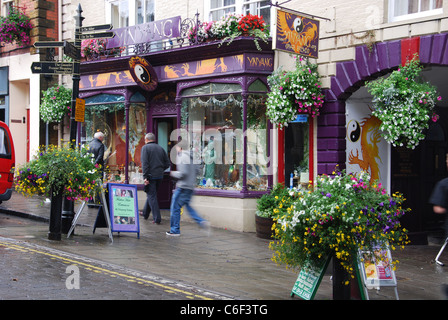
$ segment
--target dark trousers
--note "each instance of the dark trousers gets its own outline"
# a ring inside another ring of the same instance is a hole
[[[160,179],[151,179],[150,181],[149,179],[149,184],[145,186],[145,191],[147,195],[147,197],[143,210],[143,215],[144,219],[148,219],[150,213],[151,211],[153,215],[153,219],[155,223],[160,223],[161,219],[160,210],[157,198],[157,191],[159,187],[162,180]]]

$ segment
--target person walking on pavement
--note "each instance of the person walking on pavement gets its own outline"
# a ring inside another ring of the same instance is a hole
[[[165,233],[169,236],[180,236],[180,214],[182,206],[185,206],[192,218],[203,228],[209,233],[209,222],[204,219],[197,213],[195,209],[190,206],[190,202],[196,185],[196,179],[200,172],[200,167],[193,163],[192,153],[189,151],[188,144],[185,140],[181,140],[175,147],[178,153],[176,163],[177,167],[177,171],[172,171],[171,176],[175,179],[177,179],[176,187],[172,199],[170,211],[170,231]]]
[[[437,183],[433,190],[429,200],[429,203],[433,205],[433,211],[437,214],[447,214],[448,204],[448,178],[444,178]],[[444,294],[446,299],[448,299],[448,284],[442,285],[442,290]],[[448,218],[445,216],[445,237],[448,237]],[[448,170],[448,152],[446,155],[446,164]],[[436,257],[436,262],[438,262],[437,259]]]
[[[104,166],[105,162],[104,161],[105,145],[103,144],[104,138],[104,134],[98,130],[94,135],[94,137],[89,144],[89,151],[93,156],[95,165],[98,166],[100,178],[102,182],[103,179],[104,171]],[[95,203],[95,199],[89,199],[88,203],[88,207],[93,207]],[[95,197],[97,200],[100,199],[100,194],[96,192]]]
[[[141,159],[144,182],[145,185],[144,190],[148,196],[144,206],[142,214],[145,220],[149,218],[150,211],[153,215],[153,223],[160,224],[161,220],[160,210],[157,198],[157,191],[163,178],[164,171],[170,167],[170,162],[166,151],[159,145],[155,141],[155,135],[152,133],[147,133],[145,137],[145,144],[142,148],[141,153]]]
[[[100,176],[101,180],[103,179],[104,167],[104,157],[105,147],[103,143],[104,138],[104,134],[99,131],[94,134],[94,138],[93,139],[89,144],[89,152],[93,155],[95,163],[100,169]]]

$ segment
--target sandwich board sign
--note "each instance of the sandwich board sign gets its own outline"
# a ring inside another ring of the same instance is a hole
[[[331,258],[327,257],[326,261],[323,261],[322,265],[317,268],[302,268],[299,273],[297,280],[294,285],[291,293],[291,297],[296,295],[305,300],[312,300],[317,292],[319,286]]]
[[[138,237],[140,232],[139,227],[138,202],[137,195],[137,185],[119,184],[108,183],[111,230],[113,232],[136,232]]]

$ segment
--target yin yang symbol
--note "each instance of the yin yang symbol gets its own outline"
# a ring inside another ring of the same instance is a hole
[[[149,83],[150,79],[151,79],[150,75],[148,71],[145,67],[140,64],[137,64],[134,69],[135,74],[136,76],[141,82],[145,84]]]
[[[347,128],[347,138],[353,143],[359,140],[361,132],[361,128],[359,123],[355,120],[352,120],[348,123]]]
[[[302,32],[304,27],[303,24],[303,20],[300,18],[296,18],[293,23],[294,30],[298,33],[301,33]]]

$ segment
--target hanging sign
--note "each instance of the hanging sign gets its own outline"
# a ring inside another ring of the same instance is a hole
[[[319,21],[307,17],[281,10],[277,10],[276,40],[273,43],[275,49],[313,58],[318,58],[319,26]]]
[[[108,184],[111,227],[112,232],[136,232],[139,238],[139,221],[138,210],[137,189],[137,185],[115,184]]]
[[[153,68],[146,59],[138,56],[134,56],[129,59],[129,63],[130,71],[131,75],[136,83],[143,89],[147,91],[154,91],[156,88],[158,83],[158,79],[156,74]]]
[[[78,122],[84,122],[85,120],[85,101],[84,99],[76,98],[75,111],[75,121]]]

